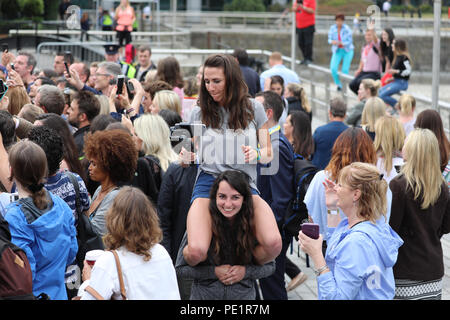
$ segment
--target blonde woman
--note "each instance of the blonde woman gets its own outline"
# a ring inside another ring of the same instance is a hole
[[[442,279],[444,275],[444,266],[441,242],[441,237],[450,232],[450,195],[440,168],[440,155],[438,142],[434,133],[428,129],[414,129],[406,139],[403,149],[403,155],[405,163],[401,170],[401,174],[394,178],[389,185],[393,195],[390,219],[389,223],[404,241],[403,245],[399,250],[397,262],[394,267],[394,274],[396,285],[396,299],[441,299],[442,289]]]
[[[158,115],[150,114],[145,114],[135,120],[134,125],[136,135],[142,142],[142,147],[145,155],[151,155],[157,157],[164,172],[169,168],[169,164],[178,160],[178,155],[171,149],[170,134],[170,130],[164,119]]]
[[[181,116],[181,102],[178,94],[171,90],[161,90],[156,93],[154,98],[150,107],[150,112],[153,114],[158,114],[160,110],[169,109],[175,112]]]
[[[407,94],[403,94],[400,98],[397,107],[399,114],[399,119],[403,125],[405,132],[406,136],[408,136],[410,132],[414,130],[414,124],[416,120],[414,113],[416,105],[416,99],[411,95]]]
[[[383,175],[388,184],[398,173],[403,163],[401,151],[403,147],[405,138],[405,133],[402,125],[397,119],[391,116],[385,115],[377,120],[375,124],[375,139],[374,144],[377,154],[377,167]]]
[[[354,106],[352,108],[347,114],[346,121],[347,124],[353,126],[359,126],[361,123],[361,118],[365,103],[369,98],[378,96],[378,91],[381,86],[381,81],[379,80],[367,79],[363,79],[361,82],[357,93],[359,102]]]
[[[308,100],[306,92],[300,84],[296,83],[289,83],[286,87],[285,97],[288,102],[288,114],[290,114],[295,110],[304,111],[308,116],[311,122],[312,120],[312,113],[311,106]]]
[[[327,251],[324,258],[322,251],[323,233],[315,240],[300,231],[299,236],[300,248],[311,257],[316,270],[318,289],[318,299],[323,300],[388,300],[394,298],[395,286],[393,267],[396,262],[399,248],[403,242],[397,233],[393,231],[386,220],[387,202],[386,196],[387,184],[380,176],[378,169],[373,164],[355,162],[341,169],[337,183],[325,179],[325,200],[329,211],[341,210],[345,215],[336,228],[330,228]]]
[[[373,140],[375,139],[375,124],[378,118],[383,117],[386,113],[386,107],[384,103],[380,98],[376,97],[370,97],[366,102],[362,113],[361,122],[362,127]]]

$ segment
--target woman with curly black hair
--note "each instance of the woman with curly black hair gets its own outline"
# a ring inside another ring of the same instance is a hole
[[[214,182],[210,192],[209,212],[211,219],[212,238],[206,261],[194,267],[189,266],[183,256],[183,250],[187,243],[187,232],[181,243],[176,264],[177,275],[181,278],[194,279],[191,291],[190,300],[208,300],[212,299],[229,300],[250,300],[256,298],[255,279],[271,276],[275,269],[275,262],[272,261],[262,266],[256,265],[252,253],[257,244],[254,228],[254,217],[253,198],[247,175],[239,171],[229,170],[220,174]]]
[[[89,175],[91,179],[100,183],[92,198],[92,202],[88,212],[95,232],[103,236],[106,232],[106,228],[105,215],[119,191],[120,187],[126,184],[130,184],[136,170],[138,153],[134,143],[130,135],[124,131],[116,128],[115,130],[99,131],[93,134],[89,133],[86,137],[84,149],[86,157],[89,159]]]

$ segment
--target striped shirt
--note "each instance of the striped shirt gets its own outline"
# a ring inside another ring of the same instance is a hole
[[[75,199],[76,201],[75,189],[69,178],[65,172],[57,172],[56,175],[48,177],[47,182],[44,187],[49,191],[63,199],[67,203],[71,209],[74,215],[76,221],[77,221],[76,204]],[[88,210],[90,206],[90,200],[87,189],[84,182],[80,176],[75,173],[71,173],[76,177],[78,181],[80,194],[80,200],[82,212]]]

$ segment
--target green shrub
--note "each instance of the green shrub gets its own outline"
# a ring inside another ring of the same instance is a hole
[[[265,8],[264,4],[262,0],[234,0],[230,3],[224,5],[224,10],[227,11],[235,11],[252,12],[250,11],[259,12],[265,12]]]
[[[23,3],[23,7],[22,11],[24,17],[33,18],[38,18],[43,16],[44,12],[44,4],[43,0],[24,0]]]

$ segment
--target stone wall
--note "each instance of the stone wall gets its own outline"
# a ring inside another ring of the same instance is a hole
[[[213,49],[224,48],[216,44],[219,43],[234,48],[238,47],[250,49],[263,49],[271,51],[280,51],[283,55],[290,56],[291,48],[291,36],[287,33],[259,32],[245,33],[237,31],[228,30],[219,32],[193,32],[191,36],[191,43],[193,47],[204,49],[208,48]],[[426,72],[431,72],[432,68],[432,56],[433,38],[424,36],[410,36],[405,38],[407,42],[413,65],[413,71]],[[320,33],[316,33],[314,39],[314,48],[313,48],[315,63],[328,68],[331,55],[331,48],[327,41],[327,34]],[[441,72],[450,72],[450,37],[443,38],[441,40]],[[351,70],[354,70],[359,66],[361,47],[364,42],[364,35],[354,35],[355,53],[352,63]],[[302,55],[297,45],[297,59],[302,59]]]

